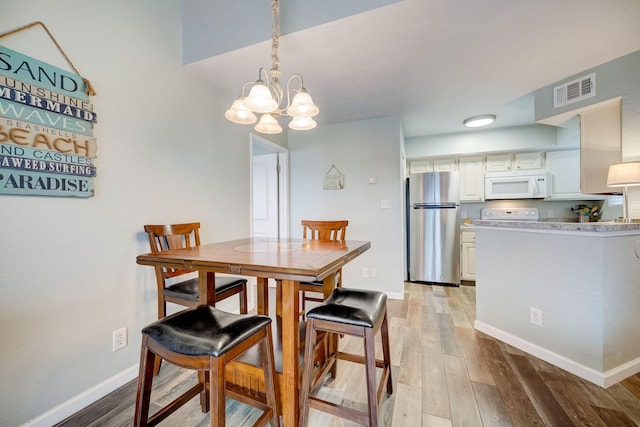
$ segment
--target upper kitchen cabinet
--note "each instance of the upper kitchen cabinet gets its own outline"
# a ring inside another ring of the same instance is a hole
[[[546,166],[552,175],[552,191],[549,199],[579,200],[602,199],[603,195],[597,195],[583,194],[580,189],[581,188],[580,181],[580,149],[569,150],[555,151],[546,153]]]
[[[613,190],[606,185],[609,165],[621,162],[621,126],[621,98],[600,103],[586,108],[579,113],[580,119],[580,188],[582,193],[607,193]]]
[[[432,160],[418,160],[414,161],[410,161],[409,168],[411,174],[433,172],[433,164]]]
[[[486,156],[486,171],[491,172],[508,171],[512,169],[512,161],[513,153],[502,153],[500,154],[490,154]]]
[[[433,159],[433,172],[445,172],[458,171],[458,163],[457,158],[443,158],[439,159]]]
[[[543,156],[542,152],[533,152],[531,153],[516,153],[514,156],[514,169],[517,170],[543,169]]]
[[[543,169],[543,156],[542,152],[519,152],[517,153],[511,153],[489,154],[486,158],[486,172],[496,172],[516,170]]]
[[[475,156],[473,157],[464,157],[459,159],[460,187],[460,202],[484,202],[484,164],[482,156]]]

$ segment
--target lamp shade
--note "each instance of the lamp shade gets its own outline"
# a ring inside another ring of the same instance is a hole
[[[236,123],[243,124],[250,124],[256,122],[257,118],[255,114],[249,109],[244,105],[243,98],[237,98],[233,103],[230,109],[225,112],[225,117],[229,120]]]
[[[312,98],[304,88],[301,88],[296,94],[293,99],[291,104],[287,110],[288,115],[295,118],[312,117],[319,113],[319,109],[313,102]]]
[[[256,131],[267,134],[276,134],[282,132],[282,128],[274,117],[270,114],[263,114],[255,128]]]
[[[624,162],[615,164],[609,166],[607,181],[607,186],[612,187],[616,187],[635,186],[640,185],[640,162]]]
[[[268,113],[272,112],[278,108],[278,103],[274,100],[270,91],[263,81],[258,80],[251,89],[246,99],[245,97],[244,103],[248,108],[257,113]]]
[[[317,124],[311,117],[294,117],[289,124],[289,128],[296,130],[309,130],[315,128]]]

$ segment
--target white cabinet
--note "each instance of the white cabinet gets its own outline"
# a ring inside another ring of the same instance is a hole
[[[422,173],[433,172],[433,164],[431,160],[420,160],[418,161],[411,161],[409,165],[410,172],[411,174]]]
[[[542,152],[532,152],[530,153],[516,153],[514,156],[514,170],[520,170],[543,169],[543,157]]]
[[[582,193],[605,193],[613,191],[606,184],[609,165],[621,162],[621,98],[602,102],[586,108],[580,112],[580,141],[581,159],[580,188]]]
[[[475,156],[473,157],[459,158],[460,194],[460,202],[480,202],[484,201],[484,164],[482,156]]]
[[[489,172],[493,172],[517,170],[522,170],[539,169],[543,168],[543,152],[526,152],[524,153],[512,153],[490,154],[486,156],[486,170]]]
[[[505,154],[492,154],[486,156],[486,171],[489,172],[510,171],[512,167],[512,153],[507,153]]]
[[[475,231],[471,228],[461,228],[461,280],[469,280],[476,281],[476,263],[475,240]]]
[[[580,193],[580,178],[581,174],[580,161],[580,149],[574,150],[555,151],[546,153],[546,165],[552,176],[552,191],[549,198],[555,199],[585,200],[590,199],[601,199],[605,196],[600,196]]]
[[[433,159],[433,171],[438,172],[443,172],[456,171],[458,170],[457,163],[457,158],[443,158],[439,159]]]

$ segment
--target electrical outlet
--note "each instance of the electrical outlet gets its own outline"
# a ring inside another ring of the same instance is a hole
[[[374,268],[370,268],[370,277],[376,277],[376,269]]]
[[[542,311],[539,309],[532,307],[530,307],[530,323],[531,323],[538,326],[542,326]]]
[[[362,269],[362,277],[366,278],[370,277],[370,272],[369,268],[365,267],[363,268]]]
[[[116,351],[127,346],[127,328],[125,327],[120,329],[113,331],[112,342],[112,351]]]

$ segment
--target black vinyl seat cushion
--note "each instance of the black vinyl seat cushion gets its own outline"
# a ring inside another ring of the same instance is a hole
[[[310,310],[307,314],[307,318],[341,323],[372,328],[384,316],[386,309],[386,303],[387,295],[381,292],[344,288],[336,288],[325,302],[318,306]]]
[[[199,289],[198,278],[194,278],[182,282],[176,283],[165,288],[164,292],[165,296],[174,297],[183,299],[194,302],[198,301],[198,295]],[[215,285],[216,293],[226,292],[228,290],[246,285],[247,281],[246,279],[234,277],[216,276],[215,281]]]
[[[176,353],[191,356],[204,356],[219,357],[255,333],[266,327],[272,320],[266,316],[228,313],[207,305],[201,305],[194,308],[184,310],[159,320],[145,327],[142,332],[166,349]]]

